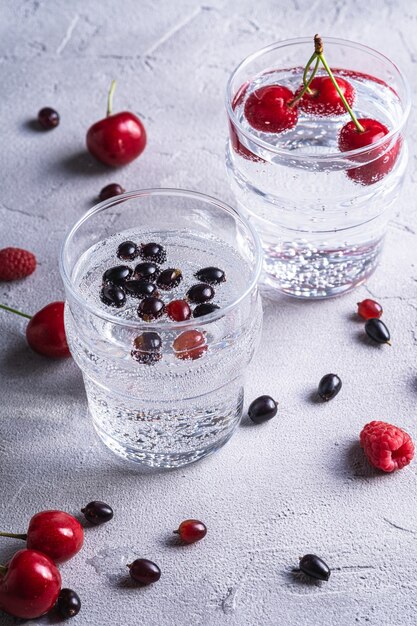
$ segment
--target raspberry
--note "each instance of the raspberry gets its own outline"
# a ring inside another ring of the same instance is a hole
[[[397,469],[401,469],[410,463],[414,455],[414,445],[410,435],[401,429],[391,424],[380,421],[372,421],[364,426],[360,434],[360,444],[363,449],[370,463],[375,467],[387,472],[391,472]]]
[[[30,252],[26,250],[18,248],[9,247],[0,250],[0,281],[10,281],[23,278],[28,276],[34,272],[36,267],[36,257]]]

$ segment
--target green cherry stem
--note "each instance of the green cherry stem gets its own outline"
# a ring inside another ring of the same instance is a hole
[[[113,101],[113,97],[116,86],[116,81],[112,80],[108,95],[107,104],[107,117],[111,115],[112,113]]]
[[[27,534],[16,534],[12,533],[0,532],[0,537],[6,537],[19,539],[23,540],[27,540]]]
[[[32,316],[24,313],[12,308],[7,306],[3,304],[0,304],[0,308],[5,310],[19,315],[28,319],[32,319]]]
[[[288,101],[288,106],[291,108],[303,97],[306,92],[311,93],[310,86],[311,82],[315,76],[319,66],[320,60],[315,52],[311,57],[306,66],[304,70],[303,77],[303,82],[304,86],[300,93],[289,102]],[[314,68],[309,78],[307,80],[307,75],[309,70],[311,66],[314,61],[316,61]]]
[[[0,575],[5,576],[8,570],[8,568],[6,566],[2,565],[0,565]]]

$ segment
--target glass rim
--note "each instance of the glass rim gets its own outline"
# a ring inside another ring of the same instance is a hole
[[[241,303],[257,286],[262,269],[263,258],[261,241],[257,232],[252,225],[238,210],[223,202],[209,195],[194,191],[176,188],[148,188],[123,193],[95,205],[84,214],[67,232],[61,245],[59,256],[59,269],[65,288],[79,305],[105,321],[124,327],[150,331],[155,330],[174,330],[180,328],[186,329],[211,323],[223,317]],[[202,201],[209,205],[214,205],[234,217],[251,235],[255,249],[255,262],[251,274],[251,279],[245,290],[225,306],[205,315],[199,317],[177,322],[171,320],[155,321],[151,323],[140,320],[129,320],[118,317],[101,309],[88,301],[75,288],[65,260],[66,254],[74,235],[90,218],[107,209],[128,200],[148,196],[179,196]]]
[[[307,152],[300,154],[295,154],[289,149],[274,146],[257,137],[242,125],[236,117],[232,105],[233,99],[236,94],[232,92],[232,85],[238,72],[263,55],[277,49],[295,45],[312,43],[312,37],[298,37],[275,42],[256,51],[247,56],[235,67],[228,80],[226,90],[226,109],[231,122],[246,138],[272,153],[285,157],[291,156],[292,160],[303,161],[327,162],[338,159],[346,159],[364,154],[370,151],[368,146],[344,152],[334,152],[322,155]],[[342,45],[363,51],[389,64],[397,73],[403,85],[405,94],[403,110],[400,122],[383,137],[372,145],[372,149],[376,149],[385,145],[389,145],[392,139],[404,126],[408,118],[411,108],[411,93],[409,83],[400,69],[393,61],[383,54],[369,46],[342,38],[326,37],[325,42]]]

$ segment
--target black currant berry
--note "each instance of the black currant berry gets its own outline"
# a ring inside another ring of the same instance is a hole
[[[155,263],[149,262],[143,262],[138,264],[135,268],[135,278],[147,280],[149,282],[155,282],[160,273],[160,269]]]
[[[319,383],[318,388],[318,394],[322,400],[327,401],[331,400],[338,394],[342,387],[342,382],[340,378],[335,374],[328,374],[323,376]]]
[[[198,304],[207,302],[213,298],[215,294],[214,288],[208,284],[202,283],[194,285],[188,290],[187,295],[188,299],[192,302]]]
[[[85,507],[81,510],[87,520],[91,523],[95,525],[99,525],[105,523],[109,521],[113,518],[113,511],[111,507],[106,503],[101,501],[92,501]]]
[[[139,252],[137,245],[131,241],[124,241],[118,246],[117,253],[117,258],[124,260],[134,260],[138,256]]]
[[[102,288],[100,295],[101,300],[104,304],[118,308],[122,307],[126,302],[126,296],[123,288],[117,285],[110,283],[106,283]]]
[[[193,311],[193,317],[196,318],[206,315],[207,315],[220,308],[219,306],[213,303],[204,303],[197,305]]]
[[[147,559],[137,559],[132,563],[128,565],[130,573],[131,578],[137,582],[141,583],[142,585],[146,585],[151,584],[156,582],[160,579],[161,575],[161,571],[159,567],[153,562]]]
[[[151,364],[159,361],[163,357],[160,351],[162,346],[162,340],[158,333],[151,331],[149,332],[145,332],[134,339],[134,347],[131,352],[131,356],[140,363],[145,364]]]
[[[382,344],[386,343],[390,345],[390,333],[387,327],[381,319],[375,318],[370,318],[365,324],[365,330],[368,336],[374,341],[378,343]]]
[[[248,415],[251,420],[256,424],[260,424],[274,417],[277,413],[277,409],[278,405],[276,401],[271,397],[267,395],[263,395],[255,399],[250,405],[248,411]]]
[[[125,189],[118,184],[114,183],[111,183],[103,188],[100,192],[99,197],[99,201],[103,201],[122,194],[125,192]],[[120,257],[118,258],[122,258],[124,257]]]
[[[140,255],[143,260],[152,261],[156,263],[163,264],[166,260],[166,252],[163,246],[157,243],[151,242],[152,243],[142,244],[140,248]]]
[[[226,280],[225,272],[217,267],[205,267],[207,268],[200,269],[195,275],[198,280],[204,283],[207,283],[213,285],[218,285]]]
[[[331,573],[330,569],[327,565],[322,559],[315,555],[311,554],[307,554],[300,559],[299,567],[302,572],[316,579],[324,581],[328,581]]]
[[[146,298],[141,301],[138,307],[138,314],[145,322],[151,321],[157,319],[163,315],[165,311],[165,306],[163,301],[158,298],[150,296]]]
[[[60,592],[57,601],[56,608],[61,617],[65,618],[63,619],[70,618],[76,616],[79,612],[81,608],[81,601],[77,593],[71,589],[67,588],[63,588]]]
[[[126,280],[130,278],[133,272],[131,268],[124,265],[119,266],[111,267],[104,272],[103,277],[103,282],[109,282],[120,286],[124,284]]]
[[[125,283],[124,287],[127,294],[135,298],[141,298],[148,297],[153,295],[157,295],[157,288],[155,284],[148,281],[144,279],[134,280],[129,280]]]
[[[178,286],[182,280],[183,276],[181,270],[173,268],[169,268],[162,271],[157,280],[157,284],[160,289],[166,290],[170,290]]]
[[[46,107],[41,109],[38,113],[38,120],[40,124],[44,129],[49,130],[54,128],[59,125],[60,117],[57,111],[49,107]]]

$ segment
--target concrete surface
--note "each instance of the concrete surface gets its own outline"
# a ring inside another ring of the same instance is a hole
[[[99,443],[86,416],[86,402],[80,373],[72,362],[52,362],[29,352],[24,339],[25,320],[4,313],[0,315],[2,397],[0,410],[1,528],[23,532],[32,513],[54,506],[75,513],[91,499],[105,499],[116,509],[113,523],[87,530],[84,550],[62,569],[64,584],[78,590],[83,602],[82,612],[70,623],[84,626],[244,626],[375,624],[381,626],[414,625],[417,606],[417,462],[395,475],[379,476],[366,465],[356,444],[362,425],[374,418],[393,421],[416,437],[417,208],[416,127],[414,113],[408,130],[411,152],[409,175],[389,236],[383,263],[369,285],[348,296],[327,302],[305,303],[288,300],[266,304],[263,344],[248,373],[247,401],[268,392],[280,401],[277,419],[259,428],[244,422],[232,441],[220,452],[205,461],[177,472],[148,475],[117,460]],[[1,301],[31,312],[64,295],[57,267],[58,248],[66,230],[94,201],[100,187],[115,180],[128,189],[152,186],[176,186],[200,190],[232,202],[223,164],[226,124],[222,97],[229,72],[244,55],[274,40],[306,34],[345,36],[384,51],[406,71],[416,96],[417,3],[398,1],[338,1],[208,0],[203,6],[193,1],[83,1],[3,0],[0,5],[1,144],[0,247],[17,244],[35,251],[41,264],[33,277],[20,283],[0,285]],[[112,78],[118,78],[115,109],[132,109],[143,118],[150,136],[145,155],[128,167],[114,173],[92,162],[84,151],[84,135],[90,124],[105,115],[106,90]],[[372,346],[362,340],[362,326],[353,316],[356,301],[370,294],[382,302],[393,337],[393,348]],[[163,575],[158,585],[141,590],[126,584],[126,563],[137,555],[159,562]],[[307,583],[291,573],[300,554],[315,552],[327,560],[333,571],[329,583]],[[171,545],[170,532],[189,515],[205,520],[210,530],[204,542],[187,548]],[[335,370],[343,379],[343,391],[328,405],[315,404],[311,397],[322,374]],[[55,106],[62,116],[61,126],[50,133],[38,132],[31,121],[41,106]],[[0,559],[5,560],[20,544],[5,539],[0,542]],[[16,620],[1,614],[0,626],[15,624]],[[51,623],[45,618],[29,622],[32,626]]]

